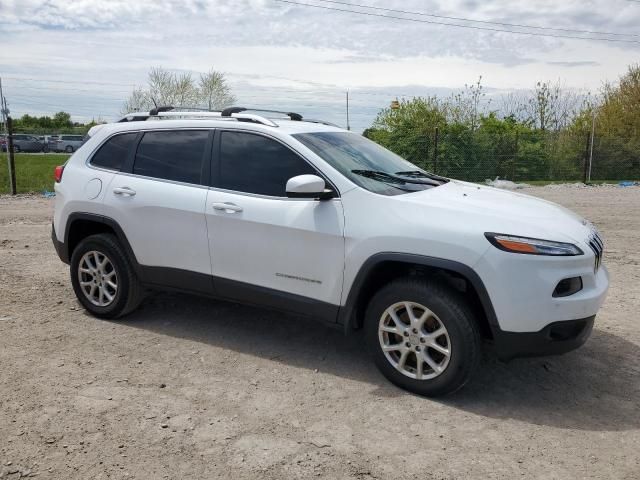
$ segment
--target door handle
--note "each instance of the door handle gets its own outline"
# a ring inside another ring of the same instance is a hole
[[[136,191],[128,187],[119,187],[113,189],[113,193],[117,195],[123,195],[134,196],[136,195]]]
[[[213,206],[214,210],[223,211],[227,213],[238,213],[243,211],[243,208],[233,203],[229,202],[215,202],[217,203],[213,203]]]

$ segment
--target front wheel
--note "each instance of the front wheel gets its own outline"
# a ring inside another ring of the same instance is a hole
[[[70,267],[71,280],[76,296],[85,309],[95,316],[102,318],[115,318],[123,316],[136,309],[142,299],[142,288],[129,259],[116,237],[110,234],[97,234],[85,238],[74,250],[71,258]]]
[[[72,153],[74,152],[74,148],[72,146],[68,145],[65,149],[65,152],[68,153]]]
[[[366,313],[365,331],[368,347],[379,370],[392,382],[402,388],[421,395],[434,396],[449,394],[459,389],[469,381],[481,360],[481,338],[474,316],[461,294],[446,285],[421,279],[404,279],[395,281],[378,291],[371,300]]]

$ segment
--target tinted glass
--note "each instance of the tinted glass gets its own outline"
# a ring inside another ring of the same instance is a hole
[[[137,149],[133,170],[134,174],[183,182],[197,184],[201,183],[202,162],[209,131],[197,131],[183,130],[185,131],[161,132],[149,132],[145,133]]]
[[[221,141],[220,167],[217,187],[236,191],[282,197],[286,196],[286,184],[289,179],[297,175],[317,173],[307,162],[291,150],[278,142],[263,136],[241,132],[222,132]]]
[[[95,166],[112,170],[120,170],[125,162],[130,150],[134,144],[137,133],[127,133],[111,137],[96,153],[93,157],[90,163]]]

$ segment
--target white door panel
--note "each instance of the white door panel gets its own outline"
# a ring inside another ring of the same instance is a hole
[[[138,261],[141,265],[174,268],[207,274],[211,275],[211,267],[207,237],[207,228],[204,213],[207,192],[206,188],[123,174],[116,174],[113,178],[105,194],[105,215],[114,219],[124,231]]]
[[[215,190],[210,190],[207,197],[206,213],[213,272],[214,276],[308,297],[337,305],[340,301],[344,263],[344,220],[341,201],[337,199],[325,201],[283,199],[238,194]]]

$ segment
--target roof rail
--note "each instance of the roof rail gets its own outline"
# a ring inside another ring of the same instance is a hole
[[[284,115],[289,117],[293,121],[303,121],[303,116],[297,113],[293,112],[288,112],[275,110],[263,109],[252,108],[238,107],[230,107],[222,111],[222,116],[230,116],[234,113],[238,113],[246,111],[251,111],[267,113],[275,113]]]
[[[313,119],[305,118],[304,120],[305,122],[314,123],[320,124],[333,127],[340,128],[338,125],[327,121],[317,119]]]
[[[273,127],[279,127],[276,123],[264,117],[258,115],[233,112],[223,116],[221,111],[177,111],[172,107],[159,107],[152,110],[148,113],[144,112],[134,112],[127,114],[117,122],[147,121],[151,119],[172,118],[192,118],[199,119],[211,118],[224,119],[221,117],[226,117],[233,120],[257,123]]]
[[[164,112],[174,110],[175,107],[171,106],[160,106],[162,107],[157,107],[151,110],[149,113],[150,116],[154,116],[161,112]]]
[[[304,119],[302,115],[294,112],[288,112],[275,110],[239,107],[237,106],[227,108],[221,111],[212,111],[187,107],[160,106],[153,109],[149,112],[134,112],[126,115],[118,122],[145,121],[150,119],[171,118],[205,118],[234,119],[238,121],[252,122],[274,127],[279,127],[276,123],[266,117],[244,112],[256,112],[277,114],[286,116],[293,121],[304,121],[336,127],[338,126],[327,121],[312,119]]]

